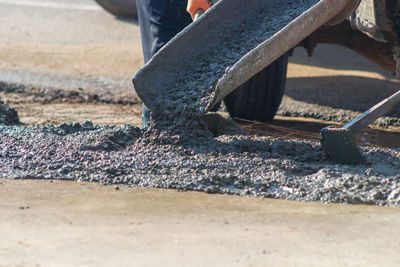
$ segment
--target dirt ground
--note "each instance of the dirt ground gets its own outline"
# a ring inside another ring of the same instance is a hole
[[[114,104],[86,103],[82,104],[78,103],[58,103],[54,104],[28,103],[20,103],[14,105],[21,117],[21,122],[30,125],[56,124],[65,123],[76,121],[82,122],[86,120],[91,120],[94,124],[98,124],[102,125],[106,124],[113,125],[118,125],[129,124],[137,126],[141,126],[141,106],[139,105],[130,106]]]

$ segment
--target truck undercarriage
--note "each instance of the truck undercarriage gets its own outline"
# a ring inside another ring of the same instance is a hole
[[[329,26],[323,26],[300,43],[299,45],[306,48],[310,56],[318,43],[340,45],[351,49],[385,69],[391,72],[399,72],[399,67],[396,67],[396,62],[399,57],[398,46],[399,48],[400,12],[400,4],[398,0],[362,0],[357,8],[350,17],[338,24]]]

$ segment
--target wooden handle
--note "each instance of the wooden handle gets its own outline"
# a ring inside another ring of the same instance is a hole
[[[209,0],[189,0],[188,3],[187,7],[187,11],[191,14],[193,20],[196,20],[197,18],[211,7],[212,2]],[[199,12],[201,12],[201,14],[199,15],[196,14]],[[197,15],[197,17],[195,16]]]
[[[347,128],[353,132],[353,134],[358,133],[371,123],[375,121],[378,118],[384,115],[393,109],[396,104],[400,103],[400,90],[391,96],[383,100],[353,120],[346,124],[343,128]]]

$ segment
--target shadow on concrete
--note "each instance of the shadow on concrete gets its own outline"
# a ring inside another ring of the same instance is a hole
[[[126,23],[132,24],[138,26],[139,26],[139,24],[138,19],[126,18],[120,17],[116,17],[115,16],[116,20]]]
[[[285,94],[295,100],[317,105],[328,106],[334,108],[345,109],[362,112],[365,111],[385,98],[400,90],[400,83],[396,81],[383,80],[379,79],[354,76],[327,76],[325,77],[310,77],[288,78],[286,87]],[[400,111],[396,111],[396,116],[400,115]]]
[[[289,58],[289,62],[303,65],[307,65],[319,67],[332,69],[349,70],[357,70],[371,72],[375,72],[380,74],[388,78],[395,78],[395,75],[382,68],[358,54],[350,49],[343,47],[335,45],[325,45],[319,44],[314,51],[314,53],[311,58],[307,54],[305,49],[301,47],[297,47],[294,51],[294,55]]]

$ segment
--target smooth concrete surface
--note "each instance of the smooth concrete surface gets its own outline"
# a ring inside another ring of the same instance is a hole
[[[118,188],[88,183],[50,181],[15,181],[2,179],[0,186],[0,266],[286,266],[400,266],[400,209],[368,206],[330,205],[218,195],[193,192],[178,192],[174,190],[141,189],[122,186]]]

